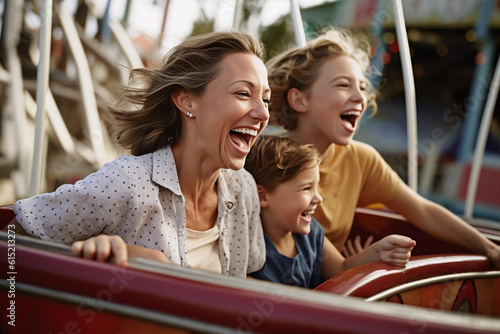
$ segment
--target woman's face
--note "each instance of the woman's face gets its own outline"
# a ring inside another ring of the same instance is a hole
[[[315,136],[314,140],[319,142],[319,149],[324,148],[333,143],[340,145],[348,145],[354,135],[367,103],[366,92],[367,83],[359,65],[355,60],[347,56],[338,56],[327,60],[319,69],[317,78],[305,95],[307,112],[299,114],[299,126]]]
[[[245,159],[256,138],[266,126],[269,118],[268,104],[271,94],[267,78],[267,69],[261,60],[253,54],[236,53],[225,56],[219,65],[219,75],[207,85],[205,92],[200,96],[194,98],[197,108],[195,116],[198,140],[201,150],[207,153],[215,168],[241,169],[244,165]]]

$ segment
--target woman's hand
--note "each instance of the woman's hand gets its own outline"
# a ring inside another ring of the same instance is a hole
[[[354,242],[349,239],[347,241],[342,251],[343,256],[346,257],[346,258],[362,252],[362,251],[370,246],[373,241],[373,236],[371,235],[368,237],[363,245],[361,245],[361,238],[358,234],[354,239]]]
[[[88,259],[93,259],[102,262],[109,260],[113,256],[115,260],[115,263],[119,266],[126,266],[128,261],[128,257],[139,257],[168,263],[168,261],[163,253],[157,250],[147,248],[139,246],[131,245],[126,244],[122,238],[115,235],[111,236],[107,235],[100,235],[81,241],[76,241],[71,246],[71,250],[74,256],[81,257]]]
[[[128,255],[131,258],[138,257],[162,262],[169,263],[169,262],[166,257],[161,251],[144,247],[133,245],[128,245],[127,243],[127,247]]]
[[[416,244],[416,242],[410,238],[401,235],[397,235],[393,234],[395,235],[390,235],[382,239],[373,245],[377,248],[380,261],[396,266],[404,267],[408,262],[411,255],[411,251]]]
[[[109,260],[112,255],[115,259],[115,263],[119,266],[127,266],[127,246],[122,238],[118,236],[98,235],[99,236],[92,237],[86,240],[74,242],[71,246],[71,250],[74,256],[81,257],[88,259],[93,259],[102,262]]]

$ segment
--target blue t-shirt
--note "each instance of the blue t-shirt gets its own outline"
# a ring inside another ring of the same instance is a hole
[[[293,235],[298,253],[295,257],[291,258],[280,254],[265,233],[266,253],[266,261],[263,267],[259,271],[249,274],[251,277],[264,280],[290,285],[312,289],[322,283],[321,274],[321,266],[324,237],[324,231],[320,224],[313,218],[311,224],[311,230],[309,234],[304,235],[293,233]]]

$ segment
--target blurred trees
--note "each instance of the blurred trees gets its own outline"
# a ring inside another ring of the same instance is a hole
[[[265,0],[244,0],[243,5],[241,19],[239,26],[239,30],[247,32],[260,38],[265,45],[267,50],[267,59],[271,58],[290,46],[294,44],[294,35],[292,23],[290,15],[286,14],[270,25],[264,27],[260,21],[261,12],[264,6]],[[205,9],[207,4],[206,0],[199,0],[201,14],[199,19],[194,22],[191,36],[213,31],[215,26],[215,17],[210,17]],[[210,1],[208,5],[214,6],[214,2]]]

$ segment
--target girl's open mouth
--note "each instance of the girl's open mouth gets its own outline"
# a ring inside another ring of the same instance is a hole
[[[343,123],[345,127],[349,129],[354,130],[356,129],[357,121],[362,112],[359,111],[349,111],[342,113],[340,116]]]

